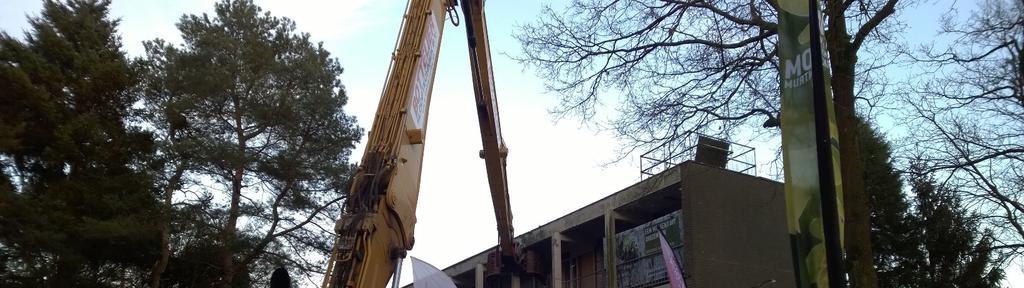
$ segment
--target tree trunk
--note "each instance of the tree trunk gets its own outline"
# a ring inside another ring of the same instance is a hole
[[[223,246],[222,248],[221,263],[223,271],[222,287],[230,287],[235,274],[235,270],[233,258],[234,254],[233,248],[236,234],[236,226],[239,215],[239,206],[243,174],[244,170],[242,165],[238,164],[235,169],[232,179],[232,192],[229,213],[222,237]],[[245,147],[244,143],[240,146]]]
[[[827,1],[825,10],[828,15],[829,29],[826,34],[826,43],[830,56],[832,72],[831,81],[838,129],[843,200],[845,221],[844,244],[846,255],[845,268],[850,274],[851,286],[859,288],[875,288],[879,286],[873,260],[869,212],[867,205],[867,197],[863,181],[863,170],[859,148],[854,93],[855,89],[855,67],[857,60],[857,47],[853,47],[850,35],[846,32],[843,1]]]
[[[870,234],[870,218],[866,194],[863,181],[863,170],[856,131],[857,120],[853,104],[852,85],[842,89],[848,89],[846,93],[847,97],[837,97],[841,93],[836,93],[835,104],[839,134],[842,184],[846,223],[845,228],[845,244],[847,255],[847,265],[852,265],[848,269],[853,287],[863,288],[870,287],[877,287],[877,277],[873,262],[872,244]]]
[[[239,159],[234,159],[234,169],[231,181],[231,200],[228,214],[228,218],[223,231],[222,239],[223,245],[221,259],[221,263],[223,271],[223,279],[221,279],[221,286],[226,288],[231,286],[237,271],[234,265],[234,243],[236,236],[236,224],[240,214],[239,207],[245,164],[245,153],[247,148],[241,114],[240,100],[238,96],[234,96],[234,110],[235,130],[238,143],[238,154]]]
[[[151,271],[150,284],[150,288],[159,288],[162,275],[168,264],[170,253],[170,228],[172,206],[173,192],[176,191],[185,169],[183,164],[180,164],[173,173],[164,192],[163,207],[160,215],[161,229],[161,238],[160,255],[157,261],[154,265]],[[172,131],[171,137],[174,136]]]

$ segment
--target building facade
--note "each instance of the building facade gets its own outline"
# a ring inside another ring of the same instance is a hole
[[[533,277],[518,278],[507,284],[511,288],[639,288],[667,286],[668,282],[658,243],[658,233],[663,233],[682,267],[687,288],[722,287],[794,287],[789,239],[787,233],[783,185],[778,182],[688,160],[644,180],[517,237],[517,241],[526,249],[536,252],[543,263],[542,273]],[[491,288],[492,284],[484,279],[487,250],[444,269],[460,288]]]

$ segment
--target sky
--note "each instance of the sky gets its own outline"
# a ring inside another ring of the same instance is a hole
[[[504,54],[519,54],[519,44],[511,37],[515,27],[535,20],[545,1],[522,0],[518,1],[486,1],[486,7],[494,76],[504,137],[510,152],[507,161],[508,184],[516,234],[524,233],[641,180],[639,165],[633,156],[613,165],[601,165],[616,157],[617,141],[609,135],[587,128],[572,119],[558,121],[546,111],[557,104],[557,95],[544,92],[542,80]],[[481,144],[475,109],[465,31],[446,22],[431,101],[415,234],[416,244],[410,255],[442,268],[497,245],[497,236],[483,162],[478,156]],[[325,48],[339,60],[344,70],[341,79],[349,98],[345,111],[356,117],[360,126],[368,130],[376,109],[407,1],[255,0],[256,4],[274,15],[288,17],[296,22],[298,31],[310,33],[313,41],[322,41]],[[111,15],[121,19],[119,31],[125,49],[131,57],[143,56],[142,41],[160,38],[176,43],[182,42],[174,24],[184,14],[212,13],[213,1],[181,0],[114,0]],[[39,0],[0,0],[0,29],[12,35],[19,35],[28,28],[26,16],[38,16],[41,5]],[[908,19],[913,35],[929,37],[939,13],[933,6],[923,5],[913,19]],[[1013,283],[1024,283],[1018,266],[1007,269]],[[757,163],[765,163],[772,152],[759,146]],[[353,152],[352,162],[361,159],[363,142]],[[401,283],[409,283],[412,274],[406,268]],[[306,286],[320,286],[318,280],[305,281]]]

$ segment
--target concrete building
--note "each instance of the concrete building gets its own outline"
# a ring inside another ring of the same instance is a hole
[[[778,182],[727,169],[724,157],[718,161],[700,161],[687,161],[650,176],[642,181],[515,238],[527,249],[537,252],[542,262],[541,274],[536,277],[518,279],[511,288],[623,288],[668,286],[656,233],[662,231],[673,247],[681,264],[687,288],[724,287],[794,287],[789,238],[787,232],[783,186]],[[487,250],[442,270],[452,277],[458,287],[483,288]],[[720,165],[701,164],[720,161]],[[694,159],[703,159],[699,153]]]

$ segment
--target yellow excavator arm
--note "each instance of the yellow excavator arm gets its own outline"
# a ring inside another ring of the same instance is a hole
[[[446,13],[454,13],[458,3],[453,0],[411,0],[407,8],[385,85],[369,135],[367,145],[344,206],[344,211],[335,228],[337,235],[331,252],[322,287],[345,288],[384,287],[414,243],[415,214],[422,166],[432,88]],[[498,254],[506,264],[516,264],[519,258],[512,240],[513,231],[505,168],[506,149],[501,135],[482,0],[463,0],[461,4],[470,52],[473,85],[483,145],[480,155],[485,161],[499,236]]]
[[[504,257],[513,256],[515,249],[512,242],[513,236],[512,218],[509,199],[505,161],[508,151],[501,134],[498,106],[495,91],[485,16],[482,8],[483,0],[471,0],[462,2],[462,7],[467,35],[477,113],[483,145],[480,156],[485,162],[499,236],[499,250]]]

